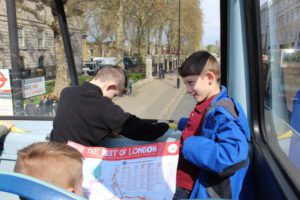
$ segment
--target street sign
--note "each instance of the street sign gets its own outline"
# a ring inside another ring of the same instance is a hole
[[[12,116],[13,114],[13,105],[11,87],[9,74],[9,70],[7,69],[0,69],[0,116]]]
[[[1,71],[0,73],[0,88],[2,88],[5,84],[7,82],[7,78],[5,76]]]
[[[39,94],[44,94],[46,92],[45,85],[45,77],[36,77],[34,78],[23,79],[22,82],[22,86],[23,98],[28,98],[34,96],[41,95]]]

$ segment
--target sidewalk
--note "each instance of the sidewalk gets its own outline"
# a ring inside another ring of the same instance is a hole
[[[183,96],[185,91],[185,88],[181,80],[180,87],[181,88],[177,89],[177,75],[173,73],[174,74],[166,74],[165,79],[157,79],[156,77],[151,80],[143,80],[139,83],[136,83],[136,86],[134,88],[133,95],[129,96],[125,96],[115,99],[114,102],[122,107],[125,111],[135,115],[141,118],[148,119],[162,119],[166,120],[170,117]]]

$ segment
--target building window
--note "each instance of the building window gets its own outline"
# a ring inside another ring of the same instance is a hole
[[[44,56],[40,56],[38,60],[38,67],[40,68],[44,68]]]
[[[24,28],[23,27],[19,27],[18,30],[18,38],[19,46],[24,46],[25,45],[24,38]]]
[[[39,49],[40,47],[44,47],[44,30],[38,30],[38,45]]]
[[[20,65],[20,69],[23,70],[25,69],[25,64],[24,57],[22,56],[19,57]]]

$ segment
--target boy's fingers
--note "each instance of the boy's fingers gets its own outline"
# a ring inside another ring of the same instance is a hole
[[[1,125],[5,126],[9,131],[13,126],[13,124],[9,123],[11,122],[5,121],[0,121],[0,125]]]
[[[13,132],[17,133],[21,133],[30,132],[30,131],[18,128],[14,126],[13,126],[10,131]]]
[[[169,124],[169,128],[176,130],[177,130],[177,124],[173,122],[171,123],[167,123]]]

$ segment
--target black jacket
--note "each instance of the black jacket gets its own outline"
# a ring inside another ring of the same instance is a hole
[[[106,136],[112,133],[116,133],[135,140],[154,140],[163,135],[169,127],[166,123],[152,123],[148,121],[140,119],[135,116],[125,112],[117,105],[108,98],[103,96],[101,89],[97,86],[86,81],[83,85],[74,87],[65,88],[61,93],[60,100],[55,118],[53,124],[53,129],[51,133],[50,140],[53,141],[62,142],[73,141],[86,146],[99,146]]]

